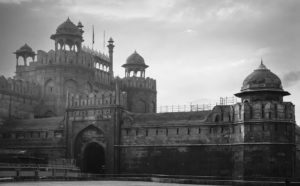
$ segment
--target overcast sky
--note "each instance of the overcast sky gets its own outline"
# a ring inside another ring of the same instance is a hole
[[[15,69],[15,57],[12,53],[26,42],[35,50],[43,50],[47,51],[54,48],[54,43],[49,36],[54,33],[58,25],[65,21],[69,17],[76,25],[79,20],[84,26],[84,44],[90,46],[92,41],[92,24],[95,28],[95,48],[103,51],[103,32],[106,31],[106,39],[111,36],[115,40],[114,67],[115,75],[124,76],[124,69],[120,66],[125,62],[127,57],[136,50],[144,57],[146,64],[150,66],[146,71],[146,75],[157,80],[158,97],[158,105],[186,104],[219,99],[219,97],[231,96],[240,90],[244,78],[259,66],[261,57],[266,66],[282,79],[284,89],[293,94],[284,99],[296,103],[296,111],[300,110],[300,68],[299,64],[300,54],[300,0],[254,0],[248,1],[210,0],[98,0],[0,0],[0,74],[7,76],[13,76]]]

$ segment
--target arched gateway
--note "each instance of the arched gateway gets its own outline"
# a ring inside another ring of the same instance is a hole
[[[83,154],[83,163],[82,170],[83,172],[94,173],[98,173],[102,174],[105,173],[105,151],[103,147],[95,142],[90,142],[85,148]]]
[[[106,158],[106,145],[103,132],[98,128],[92,125],[87,127],[80,132],[79,133],[76,138],[74,146],[74,156],[76,160],[77,164],[83,172],[92,173],[102,174],[105,173],[106,161],[105,156]]]

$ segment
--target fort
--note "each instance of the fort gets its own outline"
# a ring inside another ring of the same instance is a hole
[[[241,91],[234,95],[241,98],[241,102],[230,105],[217,105],[211,109],[206,109],[187,112],[173,112],[157,113],[157,99],[156,80],[145,76],[148,66],[145,62],[144,58],[135,51],[127,59],[124,65],[125,77],[115,77],[113,69],[114,42],[111,37],[108,41],[108,55],[82,46],[84,29],[80,21],[76,26],[69,18],[59,26],[50,38],[54,41],[54,49],[47,52],[40,50],[36,53],[27,43],[16,51],[16,75],[12,78],[0,77],[0,162],[5,163],[28,163],[33,159],[48,164],[55,161],[71,162],[83,172],[107,174],[157,174],[229,177],[234,179],[265,178],[273,177],[282,178],[300,177],[300,130],[295,121],[295,106],[290,102],[284,102],[283,97],[291,94],[282,88],[281,80],[262,63],[243,81]],[[16,153],[13,157],[6,153],[23,152],[21,156]]]

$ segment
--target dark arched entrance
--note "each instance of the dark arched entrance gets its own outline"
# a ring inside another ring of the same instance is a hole
[[[83,154],[83,166],[82,168],[83,172],[92,173],[102,174],[105,173],[105,152],[103,147],[98,144],[94,142],[90,143],[85,147]]]

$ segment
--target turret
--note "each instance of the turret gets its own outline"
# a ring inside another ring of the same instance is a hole
[[[111,67],[109,69],[110,73],[113,73],[113,51],[115,44],[114,46],[114,42],[112,38],[110,38],[108,42],[110,44],[107,45],[109,53],[109,57],[111,65]]]
[[[246,78],[243,83],[243,85],[240,92],[236,94],[234,94],[238,97],[242,98],[242,102],[266,101],[277,101],[282,102],[283,100],[283,96],[290,95],[290,93],[286,91],[283,90],[281,80],[263,64],[262,60],[260,66],[249,75]]]
[[[148,68],[148,65],[146,65],[143,57],[135,51],[134,53],[130,55],[127,59],[126,64],[125,64],[121,66],[125,68],[125,77],[141,77],[145,78],[145,69]]]
[[[27,66],[27,59],[28,57],[32,58],[33,62],[36,54],[35,55],[35,52],[34,52],[31,47],[26,44],[24,45],[19,49],[15,52],[14,53],[16,56],[16,66],[19,66],[19,57],[22,57],[24,62],[24,66]]]
[[[82,34],[84,33],[83,28],[84,27],[80,21],[79,21],[77,25],[77,26]]]
[[[68,18],[65,22],[58,26],[56,30],[56,33],[50,36],[52,37],[49,37],[55,41],[55,50],[67,50],[67,47],[65,46],[68,46],[68,50],[73,51],[80,51],[81,49],[82,42],[84,41],[82,36],[83,32],[82,27],[83,29],[83,26],[80,21],[77,26]]]
[[[156,112],[156,82],[155,80],[145,76],[145,69],[149,67],[145,63],[144,58],[135,51],[134,53],[127,58],[126,64],[121,66],[125,68],[125,78],[122,79],[122,90],[127,91],[127,109],[132,112],[143,113],[151,113]]]
[[[294,175],[295,143],[295,128],[294,105],[290,102],[284,102],[283,97],[291,94],[282,88],[282,84],[280,78],[268,69],[261,60],[261,63],[257,69],[249,75],[248,75],[244,81],[240,92],[235,95],[241,98],[243,103],[234,104],[234,126],[240,127],[240,132],[236,133],[235,142],[242,145],[243,151],[243,155],[235,159],[235,164],[240,166],[241,169],[236,169],[235,176],[242,177],[249,177],[254,175],[257,177],[290,177]],[[239,154],[238,150],[235,154]]]

